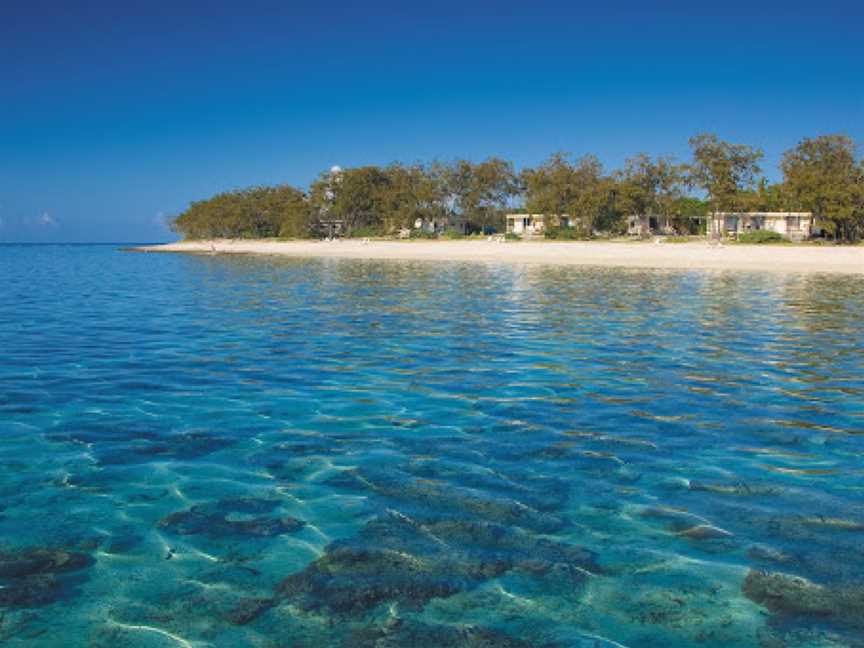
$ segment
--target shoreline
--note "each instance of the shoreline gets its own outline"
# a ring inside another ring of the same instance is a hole
[[[487,240],[411,240],[407,241],[347,239],[334,241],[306,240],[217,240],[183,241],[166,244],[129,248],[130,251],[168,253],[273,255],[300,258],[325,258],[416,261],[490,262],[541,265],[690,270],[727,270],[801,273],[864,274],[864,247],[756,245],[733,244],[723,245],[710,244],[706,241],[681,243],[579,241],[514,241],[498,242]]]

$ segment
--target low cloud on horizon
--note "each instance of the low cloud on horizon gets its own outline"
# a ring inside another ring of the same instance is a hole
[[[59,227],[59,222],[55,219],[46,211],[39,215],[27,223],[29,224],[33,224],[39,227],[44,227],[55,228]]]
[[[0,229],[5,240],[13,241],[33,241],[52,240],[64,230],[60,220],[53,216],[47,211],[43,211],[35,215],[31,215],[15,217],[7,215],[0,217]]]
[[[61,212],[58,216],[56,211],[44,208],[35,212],[9,208],[0,204],[0,243],[85,243],[89,242],[102,243],[153,243],[166,242],[177,238],[171,227],[175,212],[169,209],[142,212],[128,217],[125,221],[118,219],[111,219],[96,223],[86,237],[81,234],[79,218]]]

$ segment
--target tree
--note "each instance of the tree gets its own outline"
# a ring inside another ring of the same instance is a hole
[[[624,169],[616,174],[616,200],[618,209],[625,214],[634,215],[655,216],[668,218],[693,215],[679,212],[685,179],[683,167],[667,157],[660,157],[655,160],[643,153],[627,160]]]
[[[851,241],[861,237],[864,222],[864,162],[856,162],[855,145],[851,138],[841,135],[826,135],[813,138],[805,138],[798,145],[784,153],[781,163],[785,187],[791,201],[796,208],[811,211],[820,219],[825,227],[840,241]]]
[[[672,159],[639,154],[627,160],[622,170],[608,176],[597,157],[590,155],[575,159],[557,152],[537,167],[524,169],[517,177],[512,162],[493,157],[477,164],[463,159],[452,163],[372,165],[341,170],[338,166],[320,175],[306,192],[288,185],[262,186],[223,192],[208,199],[193,202],[173,223],[174,229],[186,238],[233,238],[306,237],[322,232],[321,220],[342,220],[348,235],[390,234],[421,219],[428,221],[459,215],[470,232],[502,227],[504,211],[520,196],[527,210],[551,216],[567,216],[576,227],[567,234],[590,236],[596,231],[616,232],[624,229],[624,216],[637,214],[671,219],[681,229],[695,231],[695,220],[686,217],[705,215],[710,211],[759,211],[808,210],[815,213],[839,240],[850,241],[864,237],[864,160],[857,158],[854,143],[847,137],[833,134],[804,140],[784,154],[781,166],[785,182],[773,184],[760,175],[761,150],[726,142],[709,133],[692,137],[693,162],[683,166]],[[687,194],[686,188],[701,187],[696,196]]]
[[[596,228],[610,212],[612,184],[609,178],[604,177],[602,164],[595,155],[586,155],[576,161],[574,168],[574,186],[575,192],[570,214],[575,214],[577,226],[588,236],[592,235]],[[604,223],[603,229],[608,227],[609,223]]]
[[[281,195],[280,212],[281,216],[280,223],[279,236],[283,238],[309,238],[313,233],[312,224],[312,211],[306,194],[291,187],[283,186]]]
[[[390,224],[386,217],[390,215],[387,202],[390,180],[385,172],[378,166],[365,166],[342,170],[337,168],[322,174],[312,185],[310,192],[310,200],[318,216],[343,221],[346,231],[350,234],[360,230],[386,232]]]
[[[612,185],[609,179],[604,177],[602,164],[594,155],[588,155],[571,162],[565,153],[560,152],[554,154],[536,169],[527,169],[520,175],[525,193],[526,207],[530,212],[551,215],[565,215],[573,218],[577,227],[586,235],[590,235],[599,221],[610,212],[609,207],[611,200]]]
[[[575,190],[573,178],[574,169],[564,152],[558,152],[553,154],[541,165],[535,169],[525,169],[520,176],[525,192],[526,207],[529,212],[545,214],[568,214],[575,200]]]
[[[257,187],[221,193],[209,199],[193,202],[190,207],[177,217],[172,224],[174,230],[187,238],[263,238],[281,236],[295,236],[300,237],[309,235],[309,209],[303,192],[287,184],[273,187]]]
[[[688,140],[693,154],[693,162],[689,166],[689,181],[691,185],[702,188],[706,193],[711,210],[715,212],[740,210],[746,207],[745,192],[754,188],[756,178],[761,171],[759,163],[763,156],[763,151],[741,144],[734,144],[719,140],[715,134],[699,134]]]
[[[770,183],[766,177],[759,180],[757,188],[752,191],[743,192],[741,199],[746,211],[763,212],[789,211],[789,200],[784,183]]]
[[[503,214],[511,197],[518,193],[519,187],[512,163],[495,157],[476,164],[466,160],[458,160],[446,169],[444,173],[448,195],[453,208],[465,221],[468,228],[482,231],[489,228],[500,229],[503,224]]]
[[[410,166],[394,163],[383,169],[389,181],[386,188],[385,209],[383,217],[390,231],[405,227],[411,227],[417,219],[429,220],[442,219],[448,215],[447,202],[447,187],[438,165],[427,166],[416,164]]]

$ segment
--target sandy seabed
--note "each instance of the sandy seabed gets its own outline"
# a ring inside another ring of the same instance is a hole
[[[864,274],[864,247],[756,245],[723,245],[706,242],[677,243],[627,242],[498,241],[494,240],[417,241],[359,240],[347,239],[334,241],[208,240],[202,241],[187,241],[134,248],[138,251],[219,254],[252,254],[303,257],[425,261],[487,262],[642,268],[768,271],[777,272],[810,272]]]

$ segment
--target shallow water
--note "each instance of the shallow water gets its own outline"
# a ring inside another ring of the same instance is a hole
[[[864,646],[864,286],[858,277],[663,272],[459,264],[300,260],[121,253],[111,246],[0,246],[0,643],[11,646],[619,646]]]

